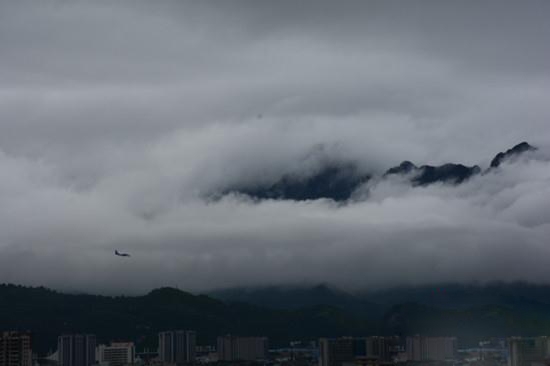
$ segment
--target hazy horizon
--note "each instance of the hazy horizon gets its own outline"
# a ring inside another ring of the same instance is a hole
[[[398,294],[408,302],[410,301],[409,291],[418,291],[417,296],[425,296],[425,300],[429,300],[431,290],[443,291],[447,289],[459,290],[478,290],[482,292],[488,290],[503,289],[508,290],[519,286],[526,289],[545,289],[550,291],[550,283],[540,283],[517,280],[511,281],[502,281],[498,280],[483,282],[476,281],[466,282],[439,282],[409,285],[401,285],[346,289],[327,282],[309,283],[265,283],[257,285],[222,287],[205,290],[190,290],[176,286],[162,285],[138,291],[121,289],[107,289],[91,291],[86,289],[55,287],[40,285],[28,285],[17,283],[0,283],[0,286],[13,286],[31,289],[46,289],[62,295],[85,295],[115,297],[137,297],[146,296],[154,291],[163,290],[176,290],[196,296],[207,296],[219,300],[233,302],[232,293],[237,296],[252,295],[245,300],[238,301],[253,304],[257,301],[262,301],[262,293],[268,293],[270,297],[276,295],[279,291],[292,293],[294,291],[303,291],[303,294],[319,289],[328,291],[327,294],[335,295],[334,299],[345,299],[349,296],[355,297],[357,301],[362,301],[382,294],[386,295],[390,293]],[[444,298],[445,294],[441,291],[439,294]]]

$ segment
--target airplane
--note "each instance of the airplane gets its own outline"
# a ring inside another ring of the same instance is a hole
[[[130,257],[130,254],[126,253],[119,252],[118,250],[115,250],[115,255],[123,257]]]

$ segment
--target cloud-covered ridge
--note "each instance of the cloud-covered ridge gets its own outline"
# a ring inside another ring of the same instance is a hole
[[[303,168],[299,172],[287,173],[275,181],[261,182],[245,182],[236,183],[237,187],[228,189],[223,193],[243,194],[255,199],[278,199],[301,200],[328,199],[336,201],[346,201],[352,198],[355,194],[359,190],[373,178],[379,180],[395,175],[406,176],[414,186],[424,186],[432,184],[460,184],[482,172],[480,167],[476,165],[470,167],[461,164],[447,163],[439,166],[423,165],[418,167],[407,159],[397,166],[390,168],[381,176],[371,176],[372,173],[360,172],[357,166],[352,162],[336,162],[319,155],[324,153],[324,148],[308,155],[316,158],[316,166],[312,170],[310,161],[306,161],[299,164]],[[500,152],[492,159],[490,168],[496,168],[504,162],[520,158],[522,154],[538,150],[525,141],[504,152]]]

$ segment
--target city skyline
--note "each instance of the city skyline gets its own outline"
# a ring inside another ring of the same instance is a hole
[[[198,345],[192,340],[192,355],[189,354],[189,335],[196,336],[196,331],[171,330],[159,333],[158,352],[154,353],[147,347],[137,352],[133,342],[121,341],[95,345],[96,334],[65,334],[59,336],[58,347],[55,352],[47,355],[40,355],[32,352],[32,332],[0,332],[0,366],[27,366],[56,362],[60,365],[77,366],[103,365],[107,366],[152,365],[243,364],[268,365],[279,362],[290,365],[297,361],[304,365],[335,366],[368,365],[374,366],[385,365],[428,365],[439,364],[490,365],[531,366],[545,364],[550,358],[550,336],[524,337],[490,338],[480,342],[476,347],[458,347],[457,337],[443,336],[353,336],[323,337],[311,342],[291,342],[286,348],[268,348],[268,337],[246,337],[227,335],[218,337],[216,345]],[[195,352],[201,354],[195,359]],[[177,338],[183,334],[182,340]]]

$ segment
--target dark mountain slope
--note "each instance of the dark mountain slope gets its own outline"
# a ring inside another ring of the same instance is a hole
[[[550,285],[543,285],[520,282],[508,283],[495,282],[487,284],[462,284],[454,283],[433,285],[411,286],[405,286],[385,289],[360,291],[355,293],[349,293],[324,285],[310,287],[304,286],[273,286],[249,288],[236,288],[214,291],[209,295],[228,303],[240,302],[278,309],[295,309],[322,304],[340,308],[347,311],[354,312],[365,311],[378,316],[389,310],[395,305],[413,303],[441,309],[460,310],[490,306],[496,305],[520,311],[533,312],[550,311]]]
[[[399,287],[380,290],[363,292],[356,295],[366,301],[374,302],[387,307],[408,302],[412,302],[434,307],[453,309],[463,309],[491,305],[497,305],[529,311],[535,308],[550,306],[550,286],[525,283],[524,282],[502,283],[497,282],[483,285],[475,284],[447,284],[416,286]]]
[[[361,316],[371,320],[379,320],[384,313],[385,307],[363,299],[354,295],[323,285],[319,285],[314,287],[282,286],[273,286],[253,288],[237,288],[214,291],[209,294],[213,297],[229,303],[247,303],[269,308],[290,310],[310,307],[320,305],[324,305],[339,308],[353,314]]]
[[[370,179],[369,175],[361,174],[352,164],[342,166],[331,165],[324,167],[316,173],[307,177],[299,177],[291,175],[286,175],[276,182],[268,186],[263,186],[245,187],[232,190],[236,192],[260,199],[312,200],[322,198],[331,199],[335,201],[344,201],[350,198],[353,192],[362,184],[366,182]]]
[[[526,152],[538,150],[526,142],[523,142],[504,152],[501,152],[496,155],[491,162],[490,167],[495,168],[501,165],[505,160],[512,159]]]
[[[461,164],[446,164],[439,166],[435,166],[425,165],[417,168],[413,163],[406,161],[397,166],[389,169],[384,175],[387,176],[395,174],[410,175],[412,184],[420,186],[424,186],[436,183],[458,184],[462,183],[473,176],[481,172],[481,169],[477,166],[468,167]]]
[[[409,161],[403,161],[401,164],[395,167],[391,168],[386,171],[385,176],[395,174],[409,174],[419,169],[416,165]]]
[[[227,304],[203,295],[197,296],[171,288],[161,288],[143,296],[129,297],[113,297],[89,295],[73,295],[63,294],[42,288],[29,288],[11,285],[0,285],[0,330],[30,330],[33,335],[33,349],[43,354],[56,347],[57,336],[63,333],[86,332],[97,334],[99,343],[114,340],[131,340],[136,342],[139,348],[144,346],[156,347],[157,332],[168,329],[193,329],[197,331],[199,344],[214,344],[216,336],[229,333],[245,335],[267,335],[274,344],[285,344],[293,338],[312,339],[322,335],[333,336],[344,334],[362,334],[375,331],[374,325],[366,320],[334,307],[320,305],[296,310],[275,310],[248,304]]]

